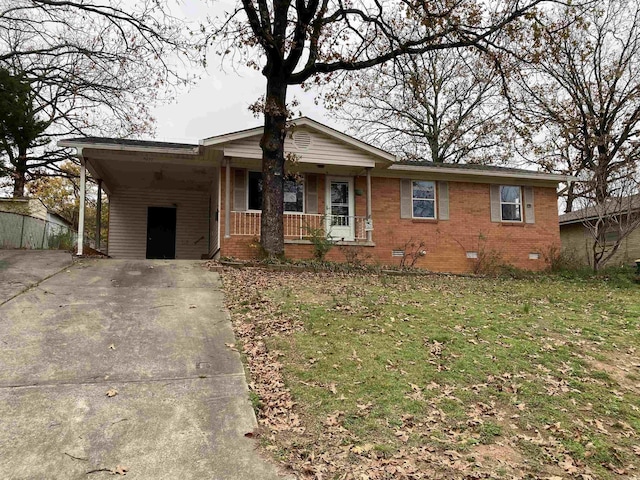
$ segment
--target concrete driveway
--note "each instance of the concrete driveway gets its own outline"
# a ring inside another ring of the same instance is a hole
[[[201,262],[157,261],[80,260],[71,265],[70,259],[51,261],[52,267],[39,275],[45,279],[39,283],[30,278],[26,284],[38,283],[15,297],[15,289],[0,288],[0,477],[12,479],[65,479],[108,478],[119,466],[128,468],[128,479],[277,479],[276,469],[255,453],[255,441],[244,437],[256,427],[239,355],[224,345],[234,341],[228,315],[224,309],[218,274],[206,271]],[[14,281],[19,270],[33,272],[39,259],[29,251],[8,260],[0,254],[0,285]]]

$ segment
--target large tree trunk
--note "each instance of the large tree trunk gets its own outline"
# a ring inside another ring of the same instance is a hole
[[[20,198],[24,197],[25,186],[26,182],[26,151],[20,151],[15,164],[15,169],[13,173],[14,182],[13,197],[16,198]]]
[[[286,104],[287,82],[281,77],[277,75],[270,75],[267,81],[267,93],[265,101],[264,118],[265,119],[263,136],[260,143],[263,154],[262,160],[263,184],[261,225],[261,244],[265,254],[271,258],[284,256],[283,199],[284,167],[284,146],[286,131],[286,121],[287,117]]]

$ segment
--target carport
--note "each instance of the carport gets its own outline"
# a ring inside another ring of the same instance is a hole
[[[210,150],[206,153],[200,145],[190,144],[99,138],[78,138],[59,142],[60,146],[75,148],[81,163],[81,197],[78,244],[78,256],[83,254],[84,223],[87,170],[109,197],[109,218],[108,253],[112,258],[135,259],[199,259],[214,256],[219,246],[218,214],[219,206],[219,167],[222,157],[221,152]],[[98,203],[97,238],[101,227]]]

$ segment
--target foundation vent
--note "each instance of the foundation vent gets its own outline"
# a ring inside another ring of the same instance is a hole
[[[406,254],[405,253],[403,250],[392,250],[391,254],[393,258],[394,257],[402,257]]]

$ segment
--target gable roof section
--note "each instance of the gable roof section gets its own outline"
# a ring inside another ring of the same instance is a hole
[[[566,213],[559,216],[559,221],[560,225],[567,225],[595,219],[599,216],[595,207],[591,206],[582,209]],[[637,194],[626,197],[622,200],[624,206],[616,211],[612,211],[611,214],[620,212],[623,208],[626,211],[640,211],[640,194]],[[605,206],[604,211],[608,210]]]
[[[389,164],[398,160],[396,156],[384,150],[371,145],[341,132],[307,117],[301,117],[290,122],[295,127],[305,127],[313,131],[318,132],[370,154],[383,161]],[[260,135],[263,133],[263,126],[238,131],[211,137],[201,140],[200,145],[207,147],[220,145]]]

